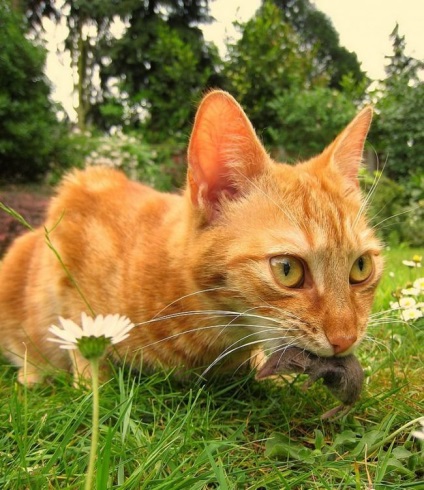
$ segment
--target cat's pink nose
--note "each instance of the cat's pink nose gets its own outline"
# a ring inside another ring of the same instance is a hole
[[[352,336],[347,336],[327,337],[330,342],[332,347],[333,347],[334,353],[335,355],[340,354],[348,350],[354,343],[357,339],[357,335],[350,335]]]

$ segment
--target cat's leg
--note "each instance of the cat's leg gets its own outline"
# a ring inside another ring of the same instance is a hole
[[[47,359],[37,346],[30,342],[19,342],[2,352],[9,361],[18,368],[18,372],[17,379],[20,384],[30,387],[43,382],[46,377],[60,369],[69,370],[69,364],[63,352],[59,352],[56,356],[54,355]]]
[[[39,370],[29,370],[25,367],[21,367],[18,371],[17,379],[19,383],[23,385],[28,387],[32,387],[43,382],[45,376],[43,372]]]
[[[41,368],[38,362],[36,362],[32,359],[31,352],[28,354],[28,349],[26,344],[22,343],[18,351],[15,345],[14,351],[4,352],[4,354],[18,369],[17,381],[21,384],[30,387],[43,382],[45,375],[45,370]]]
[[[92,373],[90,361],[84,358],[78,350],[70,350],[69,352],[72,365],[73,383],[74,387],[90,387],[91,383]]]
[[[18,369],[17,379],[20,384],[30,387],[43,382],[45,378],[51,375],[55,375],[59,370],[69,371],[70,363],[65,352],[52,344],[52,348],[49,353],[43,350],[39,346],[27,339],[25,341],[17,335],[6,343],[3,344],[1,352],[6,359],[14,366]]]

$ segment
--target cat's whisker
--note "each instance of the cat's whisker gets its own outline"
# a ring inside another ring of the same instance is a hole
[[[363,200],[359,210],[355,219],[353,222],[352,227],[355,229],[361,217],[365,212],[369,205],[371,203],[379,183],[384,171],[384,169],[387,163],[387,158],[380,172],[376,172],[374,176],[374,180],[368,193]]]
[[[370,336],[371,335],[366,335],[364,339],[365,340],[369,343],[371,343],[377,346],[377,348],[381,351],[383,350],[390,354],[394,353],[393,352],[390,346],[379,340],[374,337]]]
[[[379,317],[383,315],[388,315],[394,312],[395,310],[391,309],[393,308],[389,308],[387,309],[378,311],[373,313],[369,315],[369,318]]]
[[[393,323],[404,323],[404,322],[400,320],[401,321],[384,321],[373,323],[368,326],[369,329],[374,329],[378,327],[390,325],[393,325]]]
[[[381,224],[386,222],[392,219],[415,211],[420,208],[417,205],[416,207],[410,208],[404,211],[400,212],[388,217],[373,225],[373,228],[376,229],[382,229],[387,227],[381,227]]]
[[[250,342],[244,343],[235,347],[233,346],[241,341],[243,341],[247,338],[252,336],[252,334],[249,334],[233,344],[222,352],[207,368],[203,371],[202,376],[206,375],[209,371],[226,357],[232,354],[238,350],[244,348],[253,346],[264,343],[262,339],[256,340]],[[285,338],[284,337],[277,337],[268,339],[268,341],[279,340]],[[229,348],[233,347],[235,348]]]
[[[265,320],[279,324],[280,320],[270,317],[250,313],[248,312],[262,307],[252,307],[242,312],[229,310],[194,310],[178,312],[158,317],[157,314],[150,319],[140,323],[137,323],[137,327],[151,323],[155,323],[163,321],[175,319],[175,318],[188,317],[192,315],[204,316],[206,319],[210,319],[222,317],[233,317],[233,321],[241,317],[248,317],[261,320]]]
[[[369,319],[368,325],[374,325],[375,323],[382,322],[386,323],[395,322],[399,319],[399,315],[394,313],[389,315],[387,313],[385,314],[373,317]],[[398,311],[400,310],[395,310]]]
[[[185,335],[208,330],[215,329],[220,329],[221,331],[217,336],[221,335],[224,330],[228,328],[234,328],[238,327],[261,330],[261,335],[264,330],[267,331],[290,332],[290,330],[296,331],[297,330],[283,327],[271,327],[267,325],[254,324],[238,323],[230,323],[224,324],[209,325],[202,327],[197,327],[179,332],[156,341],[147,344],[142,348],[148,348],[164,342],[170,341]],[[255,331],[254,333],[250,333],[247,337],[253,335],[259,335]],[[143,324],[137,324],[138,326]]]
[[[203,294],[220,290],[227,290],[229,289],[223,286],[218,287],[210,288],[207,289],[195,291],[195,292],[184,295],[180,297],[168,304],[155,314],[152,318],[153,319],[157,317],[163,312],[167,309],[171,307],[179,302],[184,300],[188,298]]]
[[[287,348],[295,346],[297,346],[295,339],[291,339],[292,341],[276,349],[269,347],[263,347],[262,352],[266,355],[271,355],[272,353],[281,351],[283,356],[283,354]],[[252,355],[247,359],[243,362],[242,362],[238,368],[239,369],[248,363],[251,364],[253,359],[257,356],[256,352],[252,351]],[[297,338],[296,341],[298,340]]]
[[[140,322],[135,325],[141,326],[164,321],[193,316],[203,316],[205,319],[210,320],[214,318],[225,317],[236,317],[240,315],[238,312],[222,310],[193,310],[187,311],[178,312],[166,315],[159,317],[152,317],[151,319]]]
[[[275,347],[268,347],[262,344],[262,352],[266,355],[267,353],[272,354],[272,353],[282,351],[282,355],[287,348],[294,346],[298,346],[298,341],[302,339],[306,335],[302,335],[295,338],[280,336],[276,338],[272,337],[264,340],[254,341],[249,343],[245,343],[233,349],[230,348],[233,347],[238,343],[236,342],[231,346],[230,346],[208,367],[202,374],[204,375],[226,356],[231,354],[237,350],[244,347],[264,342],[265,343],[274,341],[278,340],[279,341],[285,340],[285,343],[276,349]],[[252,351],[252,355],[247,358],[244,362],[242,362],[238,368],[239,369],[244,365],[251,362],[253,358],[258,354]],[[244,340],[251,335],[245,337],[240,340]]]

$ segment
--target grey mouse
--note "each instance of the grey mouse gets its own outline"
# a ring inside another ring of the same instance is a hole
[[[356,402],[360,395],[363,386],[364,372],[359,362],[355,356],[351,354],[343,357],[319,357],[305,350],[295,347],[289,346],[270,355],[263,365],[258,371],[256,375],[256,379],[262,379],[272,375],[279,374],[303,373],[311,376],[305,385],[306,389],[319,379],[322,378],[325,386],[329,389],[332,394],[342,402],[342,405],[327,412],[321,417],[324,419],[336,416],[336,414],[340,416],[347,412],[352,405]]]

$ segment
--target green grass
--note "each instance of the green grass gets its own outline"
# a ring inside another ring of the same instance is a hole
[[[418,425],[410,422],[424,414],[423,380],[424,322],[413,324],[373,322],[369,332],[371,340],[365,342],[357,354],[367,373],[364,392],[353,412],[336,421],[321,421],[319,415],[338,403],[323,386],[315,385],[306,392],[302,390],[302,379],[277,385],[270,381],[256,382],[251,375],[236,378],[216,379],[204,386],[194,382],[190,385],[179,384],[166,373],[134,376],[117,368],[115,379],[101,388],[100,451],[98,461],[97,489],[217,489],[378,489],[424,488],[424,455],[420,443],[411,437],[411,431]],[[1,490],[81,488],[84,482],[91,437],[91,394],[73,387],[71,378],[63,373],[55,381],[32,390],[16,385],[16,371],[4,362],[0,372],[0,486]],[[392,291],[412,279],[411,272],[400,261],[411,257],[412,251],[397,249],[388,252],[386,271],[376,302],[376,313],[388,308]]]

